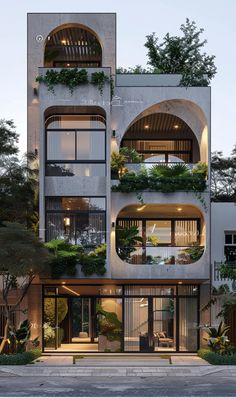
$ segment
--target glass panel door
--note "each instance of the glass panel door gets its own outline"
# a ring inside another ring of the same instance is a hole
[[[90,343],[92,335],[91,308],[91,300],[92,299],[88,298],[72,297],[71,308],[72,331],[71,342],[74,343]]]
[[[185,298],[179,298],[179,351],[196,351],[198,347],[197,348],[198,336],[198,330],[197,328],[198,324],[198,320],[197,301],[195,298],[187,297]]]
[[[148,298],[124,298],[124,309],[125,313],[124,320],[124,351],[149,351],[149,338],[148,333],[149,329],[148,318]]]
[[[175,306],[176,300],[173,298],[153,298],[153,335],[155,346],[155,351],[176,351],[176,343],[175,339],[176,333],[176,304]]]

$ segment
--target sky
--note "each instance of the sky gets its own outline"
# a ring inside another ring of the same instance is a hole
[[[27,45],[26,37],[27,33],[27,12],[117,12],[117,66],[129,67],[139,64],[145,67],[147,60],[144,44],[146,35],[155,32],[161,39],[168,31],[172,35],[178,35],[180,25],[188,18],[195,21],[198,27],[204,28],[203,38],[208,40],[205,50],[208,54],[217,56],[215,61],[218,72],[211,85],[212,89],[212,151],[221,150],[225,155],[229,155],[236,140],[235,114],[236,90],[235,68],[236,62],[236,0],[230,0],[128,0],[88,0],[84,2],[76,0],[10,0],[2,1],[0,16],[0,45],[1,51],[0,88],[0,118],[13,119],[20,135],[20,152],[26,152],[26,136],[27,132],[26,121],[26,73]]]

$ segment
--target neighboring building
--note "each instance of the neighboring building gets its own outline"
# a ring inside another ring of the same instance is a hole
[[[111,152],[123,147],[134,149],[142,156],[142,164],[127,164],[128,169],[148,168],[157,163],[186,163],[190,168],[199,161],[207,163],[210,171],[210,87],[179,87],[180,75],[115,75],[116,65],[116,15],[111,13],[97,14],[39,14],[28,14],[28,150],[38,152],[40,163],[40,237],[44,240],[67,238],[71,243],[86,245],[92,251],[100,244],[107,243],[106,273],[102,278],[94,274],[89,277],[83,274],[79,265],[75,278],[66,276],[59,279],[38,279],[30,289],[28,318],[33,322],[33,337],[40,336],[45,351],[98,351],[121,350],[127,352],[149,351],[194,352],[203,344],[198,326],[209,321],[209,313],[200,313],[200,307],[209,300],[210,259],[210,197],[209,190],[200,193],[182,191],[165,193],[143,190],[141,204],[135,193],[112,192],[111,187],[118,182],[111,179],[110,164]],[[105,84],[103,94],[92,84],[83,84],[70,93],[67,87],[61,85],[55,86],[54,93],[49,92],[45,84],[34,82],[37,75],[45,75],[49,68],[85,68],[90,78],[94,72],[102,72],[114,78],[114,94],[111,99],[110,84]],[[97,303],[107,312],[115,312],[122,325],[121,346],[114,344],[111,349],[98,334]],[[143,240],[124,261],[122,255],[123,248],[117,246],[116,225],[125,228],[136,226]]]
[[[212,287],[218,289],[225,284],[229,286],[231,292],[236,292],[236,284],[230,280],[221,278],[220,269],[221,264],[224,263],[231,265],[232,267],[236,267],[236,204],[231,202],[211,202],[211,256],[212,270],[211,281]],[[217,315],[221,311],[223,302],[226,300],[226,295],[221,295],[217,300],[215,304],[211,309],[211,321],[212,325],[218,325],[221,319]],[[230,339],[236,346],[236,313],[232,312],[231,316],[227,321],[231,328],[229,332]]]

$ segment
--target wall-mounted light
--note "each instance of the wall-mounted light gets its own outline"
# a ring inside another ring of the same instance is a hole
[[[69,217],[65,217],[64,220],[64,225],[66,226],[70,226],[70,218]]]
[[[112,138],[116,138],[116,130],[112,130]]]
[[[34,96],[38,96],[38,90],[35,86],[33,89]]]
[[[113,220],[112,224],[112,228],[115,228],[115,222]]]

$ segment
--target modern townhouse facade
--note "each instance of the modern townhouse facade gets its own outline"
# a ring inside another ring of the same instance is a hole
[[[45,241],[64,239],[92,250],[106,243],[106,271],[104,275],[85,275],[79,264],[75,276],[64,275],[59,278],[36,278],[28,295],[28,316],[33,325],[33,337],[39,336],[44,352],[99,352],[103,351],[142,352],[195,352],[204,343],[199,325],[210,321],[208,312],[201,313],[200,308],[209,300],[210,284],[210,198],[208,179],[204,191],[181,189],[172,191],[147,189],[125,192],[118,190],[119,182],[117,176],[111,175],[111,153],[125,147],[138,152],[142,163],[126,163],[125,168],[137,174],[141,170],[147,173],[156,164],[172,167],[176,164],[186,165],[190,171],[200,162],[207,163],[210,176],[210,112],[211,106],[210,87],[181,87],[179,75],[145,75],[116,74],[116,15],[111,13],[91,14],[39,14],[28,14],[28,150],[39,154],[40,170],[40,238]],[[89,82],[76,87],[72,92],[64,85],[55,85],[52,93],[43,82],[36,84],[35,79],[37,75],[45,76],[48,70],[68,70],[75,67],[86,70],[90,81],[94,73],[103,71],[107,78],[102,91]],[[120,342],[114,341],[106,342],[99,334],[99,322],[103,315],[97,315],[98,303],[106,313],[114,313],[121,326]],[[131,249],[121,245],[117,237],[118,229],[126,231],[135,226],[141,239]],[[113,94],[109,83],[111,76],[114,82]]]

